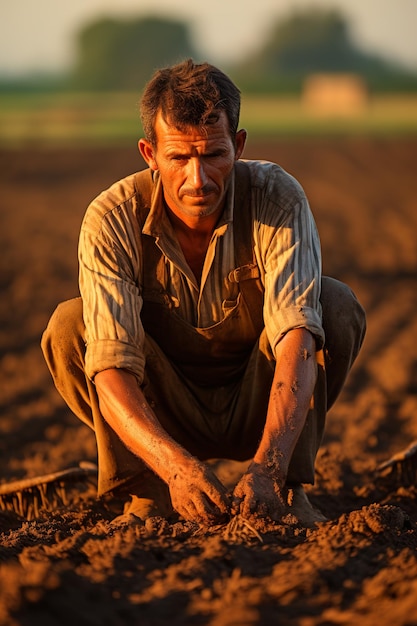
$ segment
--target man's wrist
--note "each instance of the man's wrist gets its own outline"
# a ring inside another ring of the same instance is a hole
[[[249,471],[260,472],[267,476],[281,488],[285,485],[286,477],[286,464],[284,464],[282,454],[277,450],[272,450],[262,455],[255,455],[253,460],[248,469]]]

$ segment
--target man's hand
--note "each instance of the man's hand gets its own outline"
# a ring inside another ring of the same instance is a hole
[[[185,519],[207,525],[226,522],[229,511],[229,501],[225,488],[208,466],[194,458],[189,458],[186,463],[178,464],[173,475],[168,481],[172,503],[175,510]]]
[[[279,480],[265,467],[253,461],[236,486],[233,494],[232,509],[234,514],[240,514],[247,519],[268,517],[275,521],[279,521],[286,512],[286,507],[285,494]]]

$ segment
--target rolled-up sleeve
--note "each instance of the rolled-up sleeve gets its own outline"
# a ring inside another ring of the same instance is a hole
[[[140,276],[141,258],[139,225],[135,216],[135,200],[134,195],[114,207],[115,203],[127,190],[115,187],[110,192],[98,197],[88,208],[81,229],[79,243],[79,282],[83,305],[83,312],[86,329],[86,348],[85,367],[86,375],[93,380],[98,372],[112,368],[123,368],[131,371],[142,383],[145,363],[143,351],[144,332],[140,318],[142,303],[140,284]]]
[[[289,331],[296,328],[305,328],[313,334],[318,348],[322,347],[325,338],[322,324],[320,298],[321,284],[321,256],[320,243],[316,225],[303,189],[295,179],[275,165],[270,165],[261,184],[255,185],[253,193],[257,194],[258,217],[257,234],[257,245],[260,265],[262,269],[265,289],[264,314],[265,327],[271,347],[274,353],[281,338]]]

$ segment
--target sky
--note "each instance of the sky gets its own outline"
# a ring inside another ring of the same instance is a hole
[[[282,0],[159,0],[1,0],[0,13],[0,74],[21,75],[36,72],[59,72],[70,67],[75,57],[75,34],[84,24],[102,15],[120,17],[155,15],[163,15],[185,21],[189,24],[192,37],[209,62],[220,65],[237,62],[260,47],[274,24],[293,9],[316,6],[338,8],[347,19],[354,41],[364,50],[401,63],[417,71],[417,0]]]

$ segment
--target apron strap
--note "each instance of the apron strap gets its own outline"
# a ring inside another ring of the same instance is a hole
[[[263,319],[264,288],[261,281],[259,268],[255,256],[253,240],[253,225],[251,205],[251,176],[249,167],[244,161],[238,161],[235,165],[235,192],[233,218],[236,269],[229,273],[229,280],[238,283],[241,292],[247,305],[252,322],[255,328],[263,328],[264,324]]]
[[[251,187],[250,170],[246,163],[239,161],[235,165],[235,192],[233,214],[233,221],[235,253],[235,260],[238,268],[250,265],[254,259],[253,253],[252,236],[251,201]],[[240,282],[238,279],[234,282]]]
[[[135,190],[139,200],[139,207],[140,215],[137,216],[141,227],[142,228],[145,222],[151,206],[151,203],[154,186],[152,171],[150,168],[135,173],[134,178]]]

